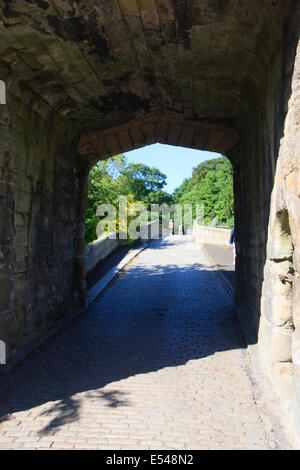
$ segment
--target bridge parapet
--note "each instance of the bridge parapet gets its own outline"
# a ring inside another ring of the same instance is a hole
[[[85,250],[85,254],[86,270],[88,272],[95,268],[99,262],[103,260],[107,257],[122,245],[126,244],[128,242],[125,240],[120,240],[115,231],[112,234],[104,236],[96,240],[92,243],[87,246]],[[160,228],[157,220],[155,220],[150,223],[140,226],[140,238],[145,241],[155,238],[159,238],[160,232]]]
[[[195,220],[193,227],[193,235],[195,243],[204,244],[208,244],[223,247],[228,247],[230,236],[231,229],[219,227],[214,227],[199,225]]]

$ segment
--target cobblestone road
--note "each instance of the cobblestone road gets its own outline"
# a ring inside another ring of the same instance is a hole
[[[5,377],[1,377],[0,395],[1,403],[0,448],[11,449],[247,449],[281,448],[281,444],[272,430],[272,420],[267,411],[256,404],[252,383],[250,362],[240,334],[233,307],[233,302],[208,264],[199,246],[192,243],[174,238],[173,240],[155,241],[122,271],[87,311],[75,320]]]

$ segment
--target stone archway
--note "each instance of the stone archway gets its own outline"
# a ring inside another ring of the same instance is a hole
[[[234,129],[229,126],[181,119],[157,113],[154,113],[141,119],[113,128],[108,129],[101,131],[93,131],[81,136],[78,146],[78,152],[80,156],[88,160],[92,163],[104,158],[155,143],[163,143],[178,146],[217,152],[225,155],[238,141],[238,135]]]
[[[160,143],[194,149],[212,151],[225,155],[238,144],[239,137],[236,131],[228,125],[215,124],[179,119],[175,117],[164,116],[160,113],[154,113],[141,119],[113,128],[100,131],[92,131],[81,136],[78,144],[77,151],[81,158],[87,162],[87,168],[89,169],[100,160],[122,153],[156,143]],[[87,189],[87,178],[88,172],[85,170],[82,176],[82,196],[80,214],[82,228],[78,232],[79,236],[77,245],[78,277],[80,288],[84,293],[85,289],[85,259],[83,255],[83,241],[85,210],[85,201]]]
[[[237,304],[241,320],[249,342],[256,343],[261,313],[262,295],[268,285],[273,293],[265,263],[270,258],[265,248],[272,245],[272,234],[276,211],[288,209],[294,251],[293,267],[299,271],[299,80],[300,1],[233,0],[219,1],[144,0],[94,1],[71,2],[67,0],[48,2],[17,0],[10,2],[2,0],[0,4],[0,78],[6,85],[7,103],[0,108],[1,151],[0,156],[0,215],[3,222],[0,229],[0,339],[6,342],[8,358],[12,358],[41,334],[64,318],[84,301],[84,285],[82,273],[84,196],[88,169],[94,160],[155,142],[159,142],[217,151],[227,156],[233,164],[238,257],[237,264]],[[294,300],[293,362],[296,372],[293,385],[292,413],[295,426],[300,428],[297,300]],[[264,358],[269,362],[271,352],[266,345]],[[295,283],[294,299],[298,299],[298,287]]]

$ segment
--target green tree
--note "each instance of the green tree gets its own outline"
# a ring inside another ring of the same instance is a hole
[[[94,167],[90,171],[88,179],[88,189],[87,204],[85,224],[85,237],[86,243],[90,243],[97,238],[96,229],[99,219],[96,215],[96,211],[98,206],[103,203],[107,203],[117,205],[120,188],[117,182],[121,172],[126,167],[126,160],[124,155],[119,155],[100,162]]]
[[[208,225],[216,219],[219,226],[220,225],[232,227],[234,222],[233,193],[233,184],[232,167],[228,159],[223,157],[203,162],[193,169],[192,178],[184,180],[181,186],[174,191],[173,196],[174,201],[182,205],[187,204],[193,204],[193,217],[196,216],[195,204],[204,204],[204,223]]]
[[[117,211],[117,230],[124,230],[124,227],[119,227],[118,208],[118,199],[120,195],[128,196],[128,207],[134,208],[136,204],[143,204],[149,209],[152,204],[172,204],[172,197],[162,189],[166,183],[166,176],[156,168],[151,168],[143,164],[139,164],[127,163],[126,159],[123,155],[119,155],[107,160],[99,162],[96,166],[92,168],[89,175],[88,188],[88,196],[85,227],[85,233],[86,243],[90,243],[97,238],[96,232],[96,228],[100,219],[96,214],[97,207],[101,204],[113,204]],[[128,223],[135,217],[128,216]]]
[[[146,165],[142,164],[129,163],[126,167],[122,170],[120,180],[126,193],[132,194],[136,200],[145,201],[148,197],[150,193],[154,193],[161,190],[165,186],[167,177],[161,172],[156,168],[151,168]]]

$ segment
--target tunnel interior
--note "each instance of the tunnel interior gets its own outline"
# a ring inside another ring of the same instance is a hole
[[[83,307],[85,298],[84,223],[88,171],[96,161],[155,142],[218,152],[228,157],[233,165],[237,246],[237,308],[248,343],[257,343],[261,317],[268,326],[262,340],[264,361],[275,376],[273,350],[278,350],[273,326],[265,320],[270,310],[264,292],[275,293],[278,279],[267,272],[274,245],[276,212],[288,208],[293,248],[293,267],[296,272],[300,267],[299,244],[299,133],[300,53],[299,46],[300,2],[255,0],[170,0],[54,1],[0,0],[0,78],[6,84],[6,105],[0,105],[0,261],[0,337],[7,345],[9,359],[71,312]],[[300,419],[299,399],[292,403],[294,422]],[[294,369],[294,387],[299,387],[299,369]],[[295,340],[294,357],[299,349]]]

